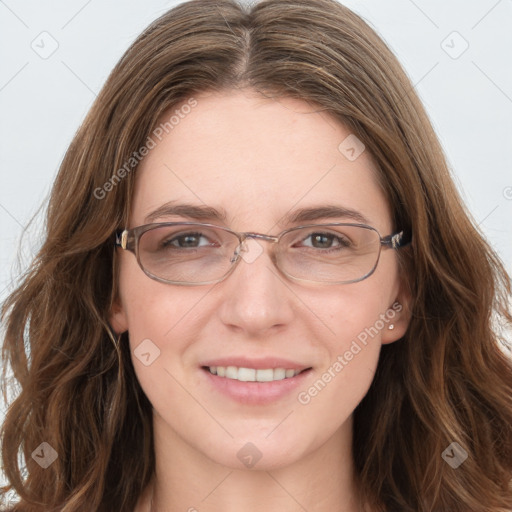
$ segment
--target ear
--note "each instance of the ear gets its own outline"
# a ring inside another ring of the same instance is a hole
[[[109,313],[109,322],[113,329],[117,333],[122,333],[128,330],[128,323],[126,314],[124,309],[118,297],[113,303],[111,309]]]
[[[400,291],[394,302],[385,313],[386,318],[388,321],[382,330],[381,341],[382,344],[390,344],[402,338],[405,334],[409,325],[411,317],[412,298],[410,293],[403,285]]]

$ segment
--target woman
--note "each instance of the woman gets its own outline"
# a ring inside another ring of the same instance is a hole
[[[512,508],[512,365],[502,349],[496,320],[510,326],[510,280],[501,262],[470,221],[450,177],[440,145],[408,78],[383,42],[359,17],[332,0],[303,2],[266,0],[246,9],[230,1],[183,3],[154,22],[136,41],[116,66],[65,156],[48,205],[46,241],[20,287],[6,300],[4,355],[20,388],[6,415],[2,437],[5,474],[21,499],[10,511],[328,510],[355,511],[506,511]]]

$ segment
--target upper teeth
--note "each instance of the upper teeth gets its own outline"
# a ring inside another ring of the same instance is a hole
[[[280,368],[258,369],[241,367],[229,366],[225,367],[221,366],[208,366],[210,372],[221,377],[242,381],[249,381],[266,382],[282,380],[286,378],[293,377],[301,372],[301,370],[297,370]]]

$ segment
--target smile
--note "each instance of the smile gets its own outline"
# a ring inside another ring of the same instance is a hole
[[[278,381],[294,377],[303,371],[299,370],[280,368],[275,368],[259,369],[243,367],[229,366],[208,366],[207,368],[211,374],[228,379],[236,380],[244,382],[269,382]]]

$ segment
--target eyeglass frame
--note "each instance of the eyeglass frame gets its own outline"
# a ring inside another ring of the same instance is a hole
[[[402,230],[383,237],[376,228],[365,224],[357,223],[342,223],[308,224],[287,229],[275,236],[252,232],[238,232],[226,227],[207,223],[191,222],[163,222],[142,225],[129,229],[120,229],[115,231],[115,238],[114,245],[134,254],[140,268],[148,277],[161,283],[188,286],[215,284],[225,280],[234,270],[240,260],[240,248],[247,239],[253,238],[272,242],[277,244],[284,235],[290,232],[304,228],[344,226],[358,227],[374,231],[378,236],[380,241],[379,250],[376,261],[372,269],[362,277],[354,280],[338,282],[331,282],[317,281],[291,276],[277,265],[277,259],[272,257],[274,264],[279,271],[287,277],[293,280],[321,284],[349,284],[362,281],[374,273],[378,265],[382,247],[396,249],[404,247],[412,242],[412,233]],[[141,263],[139,253],[139,244],[141,236],[148,231],[161,227],[174,225],[199,226],[223,230],[236,236],[239,241],[234,254],[230,261],[232,264],[228,271],[220,278],[212,281],[198,282],[172,281],[161,278],[149,272]]]

